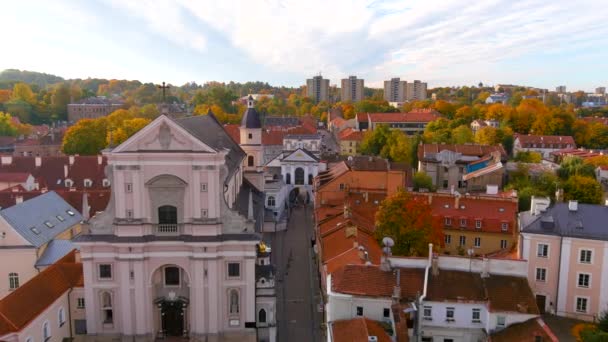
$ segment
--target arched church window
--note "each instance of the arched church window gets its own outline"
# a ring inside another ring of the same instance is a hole
[[[258,321],[261,323],[266,323],[266,313],[265,309],[260,309],[258,316]]]
[[[113,322],[113,313],[112,296],[110,292],[105,291],[101,293],[101,300],[102,306],[101,304],[103,324],[112,324]]]

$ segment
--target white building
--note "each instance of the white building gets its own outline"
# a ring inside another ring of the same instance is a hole
[[[348,265],[327,277],[327,297],[326,314],[328,324],[334,321],[354,318],[360,316],[375,320],[390,322],[395,332],[394,310],[419,311],[418,327],[410,326],[410,337],[416,330],[420,334],[422,341],[444,341],[448,340],[460,342],[483,341],[491,333],[508,327],[513,324],[527,321],[538,317],[539,313],[534,296],[527,282],[527,263],[523,260],[488,259],[439,256],[428,260],[419,258],[390,258],[382,266],[366,265]]]

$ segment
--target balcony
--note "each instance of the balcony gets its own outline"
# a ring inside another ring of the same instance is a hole
[[[180,235],[183,231],[183,224],[175,223],[164,223],[160,224],[155,224],[153,225],[154,229],[154,233],[157,235]]]

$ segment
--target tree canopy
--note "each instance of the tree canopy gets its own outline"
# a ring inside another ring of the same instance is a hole
[[[405,256],[422,256],[427,255],[429,242],[439,247],[442,240],[442,232],[441,227],[431,214],[431,206],[422,198],[417,198],[402,190],[400,190],[393,195],[382,202],[376,216],[376,222],[377,228],[375,232],[375,237],[381,245],[383,237],[390,237],[394,240],[395,244],[392,250],[394,255]]]

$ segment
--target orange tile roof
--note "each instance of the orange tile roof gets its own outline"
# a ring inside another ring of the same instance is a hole
[[[426,193],[413,193],[414,197],[425,198],[430,203],[433,216],[437,217],[446,229],[466,230],[488,232],[513,234],[516,230],[518,207],[517,201],[511,198],[504,199],[499,197],[479,196],[461,196],[458,199],[458,207],[456,207],[456,197],[448,194]],[[444,218],[451,218],[451,226],[445,226]],[[502,223],[508,223],[507,231],[502,231]],[[481,229],[476,229],[476,223],[479,219],[481,222]],[[464,222],[464,226],[460,224]]]
[[[347,265],[342,268],[332,273],[331,285],[332,291],[347,294],[372,297],[391,297],[396,283],[396,271],[384,271],[375,265]],[[422,291],[424,280],[424,269],[412,268],[400,268],[400,278],[401,296],[403,300],[413,300],[416,296],[416,294]]]
[[[551,342],[558,342],[559,340],[554,334],[546,323],[539,317],[537,318],[533,318],[521,323],[511,324],[506,328],[492,334],[488,340],[490,342],[509,342],[513,341],[528,342],[533,342],[537,341],[537,337],[542,337],[542,341]]]
[[[0,301],[0,335],[4,335],[11,332],[18,332],[24,328],[65,293],[70,288],[83,286],[83,278],[82,263],[75,263],[75,255],[76,251],[74,250],[15,290],[1,300]]]
[[[349,141],[362,141],[365,135],[365,132],[361,131],[356,131],[350,128],[346,129],[340,133],[339,138],[340,140]]]
[[[240,125],[236,124],[224,124],[224,129],[232,139],[232,140],[238,144],[240,144],[240,133],[239,129]]]
[[[388,334],[382,327],[380,323],[366,318],[361,317],[348,320],[335,321],[331,323],[332,333],[332,340],[335,342],[368,342],[370,336],[376,336],[378,342],[388,342],[392,341]]]

